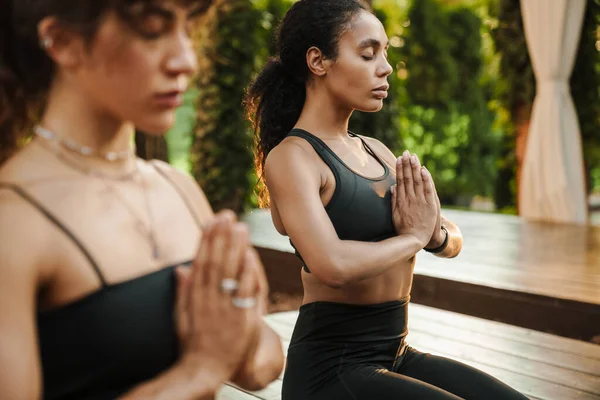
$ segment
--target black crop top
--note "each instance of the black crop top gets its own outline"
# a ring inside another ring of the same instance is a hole
[[[96,262],[79,240],[39,202],[20,187],[0,182],[0,188],[6,188],[16,193],[35,207],[47,217],[78,246],[93,267],[102,285],[99,290],[69,304],[38,313],[37,320],[39,345],[43,379],[43,398],[49,400],[96,400],[115,399],[137,385],[157,375],[174,364],[179,354],[179,345],[174,323],[174,309],[176,290],[174,266],[170,266],[134,279],[115,284],[108,284]],[[189,203],[181,191],[167,175],[157,167],[157,171],[178,191],[199,226],[198,221]]]
[[[295,136],[303,138],[309,142],[317,153],[330,168],[335,178],[336,184],[332,198],[325,207],[327,213],[338,235],[341,240],[371,241],[371,242],[380,241],[395,236],[396,232],[393,225],[390,188],[395,184],[395,179],[386,163],[382,161],[366,142],[359,136],[349,132],[349,135],[360,139],[366,151],[378,161],[384,169],[384,174],[378,178],[367,178],[353,171],[319,138],[306,131],[299,129],[292,129],[287,136]],[[310,272],[306,265],[303,260],[305,271]],[[296,251],[297,255],[301,258],[300,254]]]

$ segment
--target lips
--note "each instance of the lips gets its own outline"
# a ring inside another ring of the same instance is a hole
[[[375,91],[388,91],[389,89],[389,84],[386,84],[382,85],[372,90]]]
[[[166,92],[155,95],[154,98],[156,104],[161,107],[170,108],[177,108],[183,104],[183,91],[174,91]]]
[[[388,94],[389,85],[386,84],[372,90],[373,96],[379,99],[383,99],[387,98]]]

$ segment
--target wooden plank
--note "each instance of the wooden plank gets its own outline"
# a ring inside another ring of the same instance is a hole
[[[419,256],[414,273],[498,288],[573,300],[600,305],[600,227],[588,225],[548,224],[523,221],[513,216],[451,210],[443,210],[446,216],[457,223],[465,238],[464,250],[456,260],[443,260],[423,252]],[[255,246],[289,253],[294,253],[287,237],[282,236],[274,229],[268,211],[257,210],[244,217],[250,226],[251,238]]]
[[[587,341],[600,334],[600,226],[549,224],[526,222],[514,216],[447,210],[443,213],[459,225],[466,240],[461,255],[454,260],[440,259],[422,251],[417,258],[412,293],[413,302],[448,310]],[[300,263],[286,237],[281,236],[273,227],[269,212],[258,210],[249,214],[246,219],[250,226],[251,237],[263,260],[271,289],[288,294],[301,295]]]
[[[600,332],[600,306],[596,305],[520,292],[493,288],[483,285],[479,285],[415,274],[411,294],[413,302],[436,308],[503,322],[521,327],[534,329],[554,334],[582,340],[589,341]]]
[[[225,384],[227,385],[223,385],[217,393],[215,400],[256,400],[261,398],[248,393],[247,393],[236,388],[232,386]]]
[[[410,321],[432,321],[449,326],[468,327],[470,331],[507,339],[517,342],[533,344],[543,348],[594,359],[600,360],[600,346],[593,344],[536,331],[517,327],[512,325],[494,321],[486,321],[483,325],[480,318],[475,317],[452,312],[440,312],[437,309],[416,304],[410,303],[409,308]]]
[[[495,322],[455,314],[418,305],[410,304],[409,326],[420,325],[427,328],[426,332],[410,327],[408,342],[418,350],[454,359],[477,368],[498,378],[531,398],[548,400],[555,399],[600,399],[600,358],[600,346],[593,345]],[[297,312],[286,312],[269,315],[266,319],[268,324],[282,337],[286,350],[297,318]],[[561,357],[567,364],[563,366],[560,361],[556,362],[553,357]],[[438,322],[439,326],[427,326],[433,322]],[[439,321],[432,320],[438,315]],[[577,360],[581,361],[583,365],[578,365]],[[488,332],[487,337],[481,332]]]
[[[281,400],[281,387],[282,383],[281,379],[277,379],[264,389],[260,391],[250,392],[229,384],[223,386],[217,394],[216,400],[256,400],[260,399],[265,400]]]
[[[575,370],[565,369],[555,365],[525,357],[520,357],[511,350],[505,351],[501,350],[494,350],[466,342],[470,337],[462,337],[458,341],[424,332],[412,330],[407,339],[408,343],[418,349],[425,349],[429,352],[439,353],[449,357],[505,370],[523,377],[527,377],[546,382],[553,382],[563,387],[593,394],[600,393],[600,377],[586,374]]]
[[[546,296],[596,304],[600,304],[600,270],[585,272],[577,272],[571,265],[563,264],[553,266],[549,264],[531,264],[525,267],[522,262],[511,264],[506,261],[503,265],[493,264],[488,260],[470,260],[467,255],[462,255],[455,259],[441,259],[426,253],[419,253],[415,269],[415,273],[444,279],[457,280],[462,282],[488,286],[494,288],[518,291]],[[556,289],[549,294],[550,288]]]

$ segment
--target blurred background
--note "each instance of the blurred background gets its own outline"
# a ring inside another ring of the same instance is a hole
[[[518,196],[521,173],[536,91],[536,82],[528,50],[520,0],[373,0],[371,4],[376,14],[384,24],[390,39],[389,59],[395,70],[390,79],[390,92],[382,111],[374,114],[355,112],[350,123],[351,131],[380,139],[398,155],[405,149],[418,154],[433,174],[441,201],[446,208],[513,214],[519,214]],[[215,209],[230,208],[238,212],[246,212],[257,207],[255,188],[257,182],[252,159],[253,136],[241,105],[245,89],[252,78],[274,51],[274,37],[278,23],[294,1],[290,0],[231,0],[217,5],[209,22],[198,31],[197,43],[202,73],[187,94],[185,104],[178,111],[176,124],[164,139],[137,135],[138,148],[142,156],[163,159],[194,176],[202,186]],[[600,0],[587,0],[570,86],[581,133],[585,174],[585,188],[592,225],[600,223]]]

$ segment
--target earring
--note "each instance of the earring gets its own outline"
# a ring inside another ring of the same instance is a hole
[[[53,39],[49,37],[45,37],[40,40],[40,46],[41,48],[46,50],[53,46]]]

